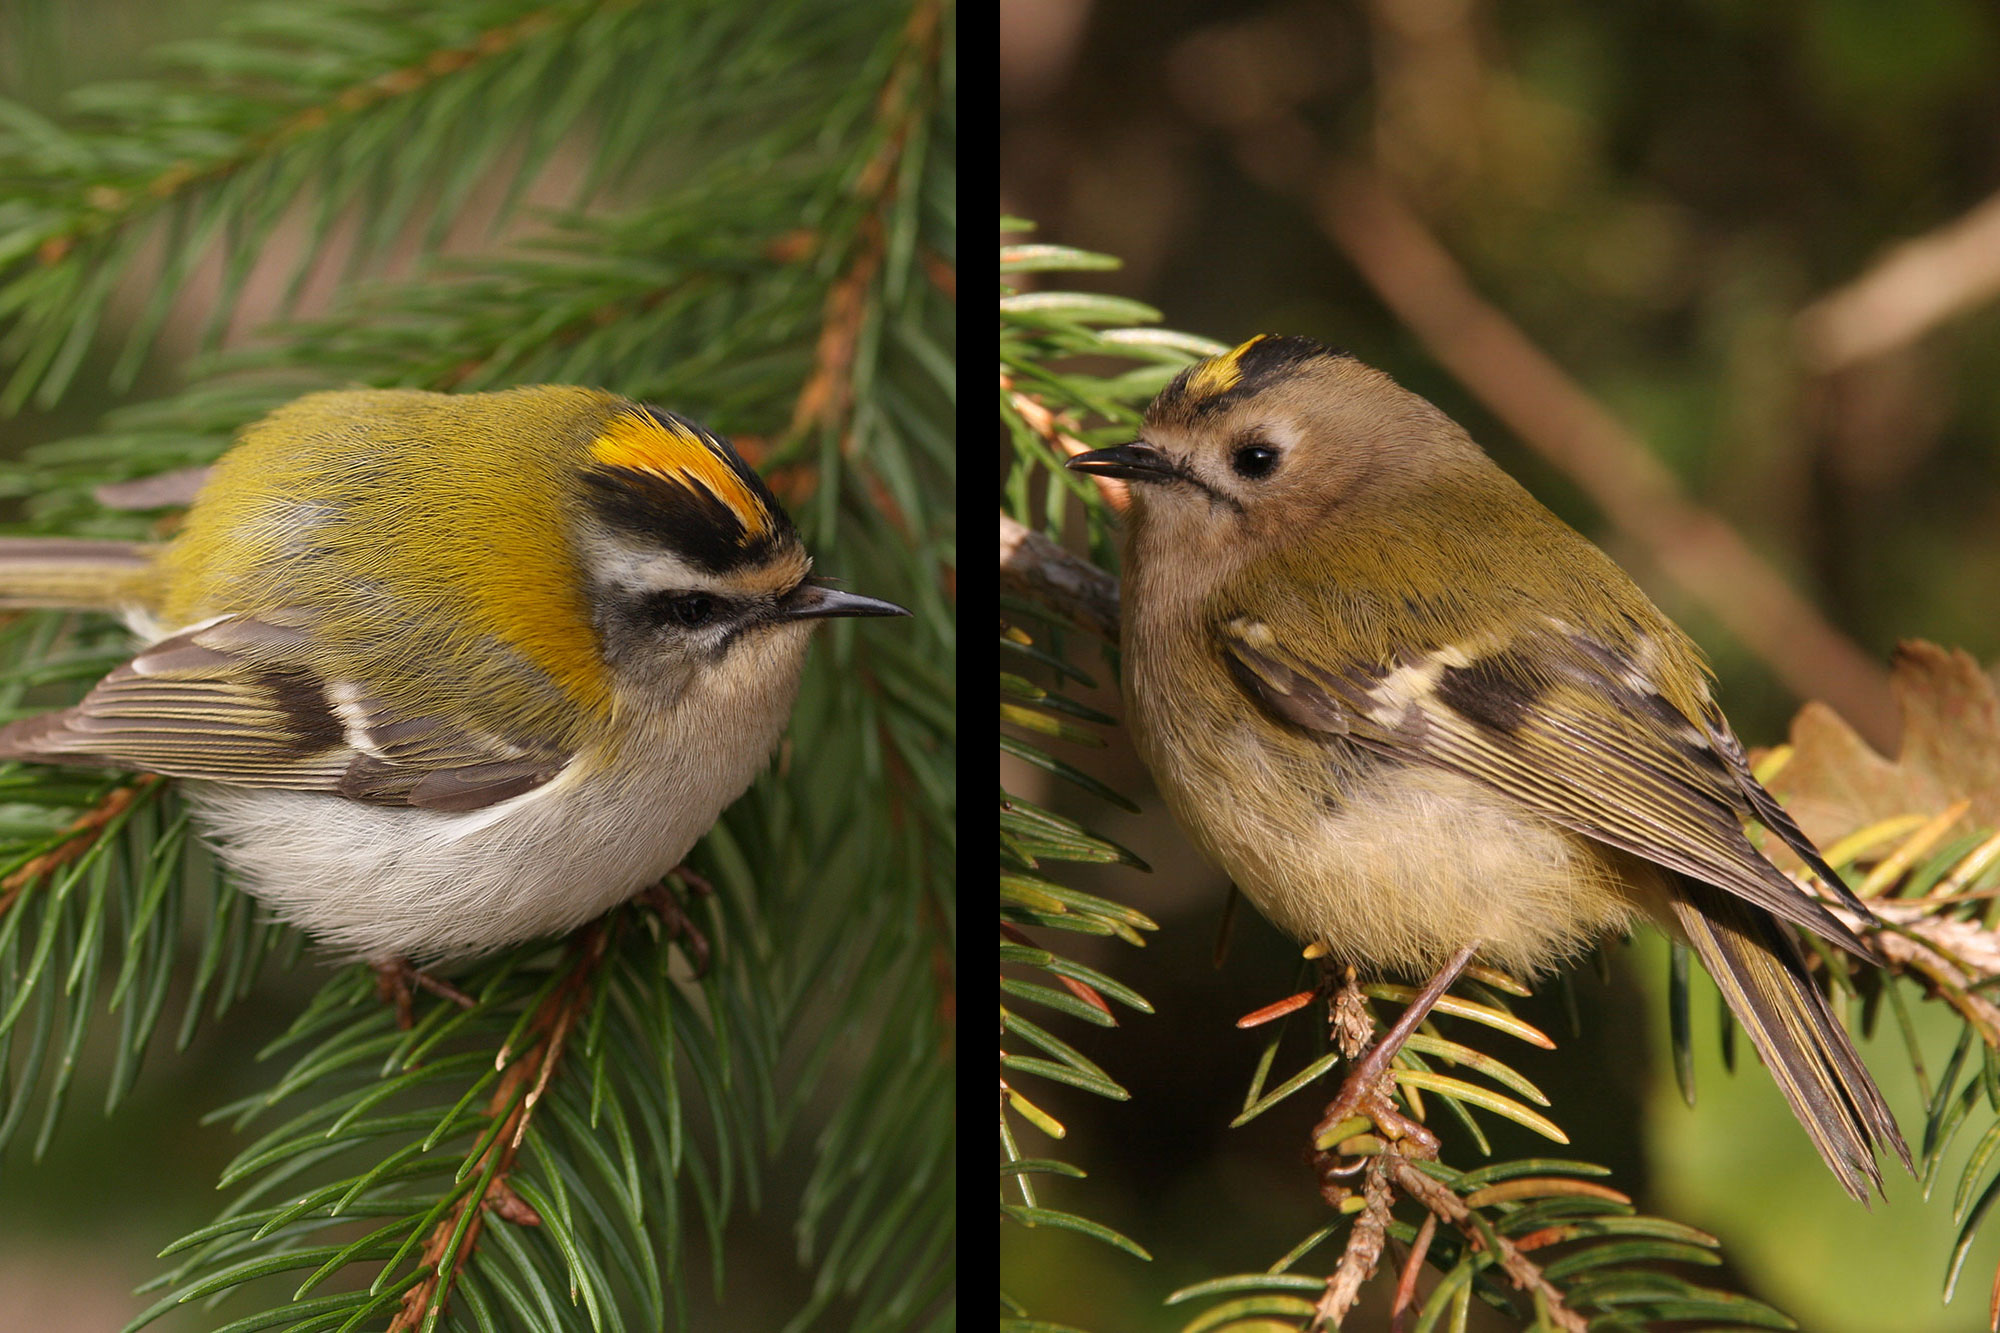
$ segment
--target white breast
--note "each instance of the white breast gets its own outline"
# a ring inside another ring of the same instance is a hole
[[[788,719],[804,646],[802,634],[788,672],[761,673],[762,688],[706,693],[623,732],[616,756],[581,755],[545,786],[479,811],[449,813],[365,804],[333,795],[188,782],[183,787],[221,857],[248,891],[338,954],[375,960],[462,957],[570,930],[625,900],[672,869],[765,765]]]

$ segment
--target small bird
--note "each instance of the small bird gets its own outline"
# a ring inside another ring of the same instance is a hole
[[[73,707],[0,727],[0,758],[144,771],[176,778],[241,885],[335,953],[376,961],[457,959],[574,928],[672,870],[769,759],[791,712],[813,623],[828,617],[909,615],[904,608],[809,580],[811,561],[779,501],[727,441],[683,417],[594,389],[543,386],[477,395],[363,389],[308,395],[263,417],[216,465],[175,539],[163,546],[32,538],[0,540],[0,607],[67,606],[120,611],[146,645]]]
[[[1874,950],[1748,841],[1742,824],[1754,818],[1793,849],[1845,909],[1872,918],[1762,785],[1711,694],[1701,653],[1602,552],[1546,510],[1489,459],[1453,420],[1379,371],[1307,339],[1264,335],[1182,371],[1148,407],[1138,442],[1075,455],[1070,468],[1131,483],[1124,544],[1123,685],[1136,745],[1182,829],[1276,925],[1341,963],[1432,980],[1357,1069],[1335,1106],[1362,1105],[1400,1040],[1474,956],[1519,975],[1537,975],[1609,933],[1648,920],[1699,955],[1833,1173],[1857,1199],[1881,1180],[1874,1153],[1884,1143],[1911,1162],[1893,1117],[1806,967],[1792,924],[1872,963]]]

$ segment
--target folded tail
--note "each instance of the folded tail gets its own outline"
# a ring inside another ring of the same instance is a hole
[[[1826,1163],[1850,1194],[1865,1201],[1869,1187],[1881,1188],[1876,1149],[1887,1143],[1910,1169],[1910,1153],[1880,1093],[1808,971],[1796,937],[1767,912],[1710,885],[1682,879],[1671,907],[1682,933],[1718,985],[1727,1004],[1748,1035]]]
[[[144,544],[59,538],[0,538],[0,609],[59,608],[121,610],[151,602],[152,561],[159,548]]]

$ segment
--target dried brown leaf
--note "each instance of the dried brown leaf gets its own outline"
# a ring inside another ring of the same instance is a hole
[[[1793,756],[1771,784],[1804,831],[1821,847],[1883,820],[1910,814],[1932,815],[1959,799],[1971,802],[1964,827],[2000,827],[2000,695],[1993,680],[1968,653],[1914,640],[1900,643],[1893,660],[1891,687],[1901,718],[1900,754],[1892,760],[1879,754],[1826,705],[1813,701],[1803,707],[1790,728]]]

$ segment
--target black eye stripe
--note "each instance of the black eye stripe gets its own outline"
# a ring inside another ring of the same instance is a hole
[[[647,619],[658,625],[695,629],[714,622],[729,613],[728,600],[709,593],[683,592],[658,592],[645,599],[644,610]]]
[[[691,595],[674,599],[669,605],[670,612],[678,623],[690,628],[706,623],[714,615],[714,604],[712,599],[701,595]]]
[[[778,538],[775,532],[752,537],[739,515],[720,499],[700,486],[683,486],[670,479],[626,468],[591,468],[582,473],[587,496],[600,517],[611,526],[655,542],[701,568],[717,574],[767,559]]]

